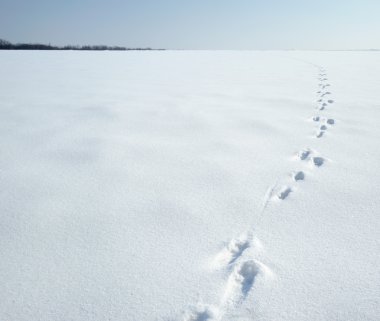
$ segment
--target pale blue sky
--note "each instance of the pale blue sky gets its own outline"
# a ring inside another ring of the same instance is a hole
[[[60,45],[69,44],[99,44],[181,49],[339,49],[380,48],[380,0],[213,0],[194,0],[190,1],[174,0],[43,0],[0,0],[0,37],[13,42],[40,42]]]

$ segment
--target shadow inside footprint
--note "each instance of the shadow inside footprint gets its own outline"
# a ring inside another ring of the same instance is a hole
[[[321,157],[313,157],[312,160],[314,165],[318,167],[322,166],[324,163],[324,159]]]
[[[305,177],[304,172],[300,171],[295,173],[294,173],[293,177],[294,181],[304,180]]]
[[[192,311],[187,313],[182,320],[187,321],[208,321],[215,320],[219,314],[216,308],[211,306],[201,306],[203,307],[199,307]]]
[[[283,200],[287,198],[292,191],[292,189],[290,187],[286,186],[284,187],[283,187],[277,195],[277,197],[281,200]]]
[[[251,260],[244,263],[237,272],[240,277],[241,281],[241,290],[244,296],[246,296],[250,290],[254,282],[256,276],[259,272],[259,268],[257,264],[252,260]]]
[[[227,249],[230,253],[231,256],[229,262],[228,260],[228,264],[231,264],[235,262],[243,253],[250,245],[250,243],[248,240],[240,239],[233,239],[229,244]]]
[[[212,265],[213,268],[223,268],[231,265],[242,256],[245,250],[251,246],[251,234],[245,234],[239,238],[235,238],[230,241],[227,246],[226,246],[217,254],[213,260]]]
[[[335,123],[334,119],[329,119],[325,122],[327,122],[327,124],[332,125],[336,124]]]
[[[253,286],[256,280],[256,277],[260,276],[265,278],[273,276],[270,269],[260,262],[254,259],[251,259],[240,263],[235,266],[231,274],[229,275],[224,294],[221,301],[221,305],[223,308],[230,307],[237,307],[245,300]]]
[[[211,320],[213,318],[213,314],[212,316],[208,311],[205,311],[201,312],[196,315],[193,315],[195,316],[191,319],[187,319],[190,321],[190,320],[193,321],[204,321]]]
[[[307,159],[307,158],[310,154],[310,150],[306,149],[304,150],[302,150],[297,153],[297,157],[301,160],[303,160]]]
[[[323,136],[324,132],[325,131],[319,131],[316,135],[317,138],[321,138]]]

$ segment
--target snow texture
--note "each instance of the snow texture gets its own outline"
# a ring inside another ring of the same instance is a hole
[[[296,320],[320,321],[377,320],[380,314],[379,240],[380,186],[380,53],[376,52],[219,51],[89,52],[1,51],[0,56],[0,256],[0,319],[23,321],[185,320],[189,321]]]

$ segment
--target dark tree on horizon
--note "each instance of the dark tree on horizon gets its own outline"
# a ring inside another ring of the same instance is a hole
[[[75,45],[55,46],[37,43],[20,43],[14,44],[6,40],[0,38],[0,50],[75,50],[104,51],[108,50],[110,51],[114,51],[137,50],[155,50],[151,48],[128,48],[120,46],[93,45],[81,45],[83,46]],[[162,49],[156,49],[159,50],[164,50]]]

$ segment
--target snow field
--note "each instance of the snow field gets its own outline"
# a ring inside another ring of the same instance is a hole
[[[0,52],[0,103],[0,166],[1,246],[0,281],[2,285],[0,318],[14,320],[266,320],[375,320],[379,314],[379,211],[380,147],[379,112],[380,59],[376,52],[168,52],[96,52]]]

